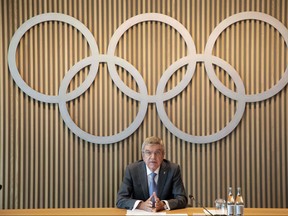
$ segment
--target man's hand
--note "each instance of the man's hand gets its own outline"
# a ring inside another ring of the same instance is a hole
[[[156,213],[158,211],[160,211],[165,209],[165,203],[160,200],[156,195],[155,193],[155,200],[156,200],[155,205],[155,209]]]
[[[150,212],[154,211],[154,208],[152,206],[152,199],[153,195],[152,195],[144,202],[145,201],[140,202],[138,206],[137,205],[137,209],[139,209],[144,210]]]
[[[152,196],[144,202],[140,202],[138,206],[137,205],[137,209],[145,210],[146,211],[151,212],[155,212],[160,211],[165,209],[164,207],[165,205],[157,196],[155,192],[154,192]],[[152,207],[152,198],[154,198],[155,202],[155,208]]]

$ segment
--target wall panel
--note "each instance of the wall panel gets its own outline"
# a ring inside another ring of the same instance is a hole
[[[141,158],[141,145],[145,137],[152,135],[161,136],[166,144],[166,158],[181,165],[184,183],[188,194],[192,194],[206,206],[212,206],[215,199],[219,197],[225,198],[229,186],[242,188],[246,207],[288,207],[288,166],[288,135],[288,92],[287,85],[277,94],[266,100],[246,104],[244,115],[235,129],[227,136],[220,140],[211,143],[199,144],[184,141],[170,132],[160,120],[155,103],[149,103],[145,118],[139,127],[132,135],[121,141],[104,145],[90,143],[73,134],[63,121],[57,104],[40,102],[26,95],[14,82],[8,68],[7,52],[12,36],[23,23],[34,16],[49,12],[56,12],[69,15],[77,19],[86,26],[95,38],[100,54],[106,54],[110,39],[120,25],[130,18],[143,13],[162,13],[179,21],[187,29],[194,41],[197,54],[203,54],[210,34],[221,21],[234,14],[247,11],[256,11],[268,14],[280,21],[288,32],[288,3],[284,0],[267,1],[193,0],[182,1],[170,0],[156,1],[78,0],[22,0],[18,1],[0,0],[0,7],[0,144],[0,184],[4,185],[0,193],[0,208],[56,208],[79,207],[114,207],[118,190],[121,183],[126,165]],[[267,23],[255,20],[247,20],[235,23],[222,32],[214,45],[213,54],[227,62],[237,71],[245,86],[246,94],[255,94],[268,90],[279,81],[288,65],[288,50],[284,40],[277,30]],[[79,61],[91,55],[91,50],[87,41],[77,29],[65,23],[53,21],[39,24],[31,28],[22,38],[17,49],[16,59],[19,72],[24,81],[33,89],[47,95],[57,95],[64,76]],[[221,130],[234,118],[238,102],[225,96],[210,82],[203,62],[197,62],[192,80],[180,94],[164,103],[165,110],[171,122],[185,133],[200,136],[210,135]],[[140,110],[140,103],[124,94],[113,82],[106,63],[100,63],[96,78],[88,90],[79,97],[66,103],[69,114],[75,123],[83,130],[93,135],[102,136],[110,136],[121,132],[133,122]],[[154,95],[161,77],[166,69],[176,61],[186,56],[188,52],[185,42],[179,33],[170,26],[162,23],[149,21],[134,26],[125,32],[118,42],[114,55],[126,60],[136,68],[144,79],[149,95]],[[228,88],[236,92],[236,84],[223,68],[213,65],[214,70],[218,78]],[[91,68],[87,66],[79,71],[69,84],[68,92],[75,90],[85,81]],[[179,84],[187,72],[187,65],[177,69],[164,88],[167,92]],[[125,84],[135,91],[140,91],[135,79],[122,66],[116,66],[117,72]]]

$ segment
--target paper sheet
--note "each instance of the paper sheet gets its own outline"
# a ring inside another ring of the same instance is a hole
[[[135,209],[134,211],[130,210],[127,210],[126,215],[166,215],[166,212],[148,212],[143,210]]]
[[[213,215],[227,215],[227,210],[221,211],[223,210],[210,210],[210,208],[208,213],[205,209],[203,210],[206,215],[210,215],[210,213]]]

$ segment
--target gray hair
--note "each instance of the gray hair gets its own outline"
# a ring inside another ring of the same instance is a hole
[[[162,139],[156,136],[150,136],[152,137],[147,137],[144,141],[142,145],[142,152],[144,152],[145,146],[148,145],[160,145],[162,147],[163,153],[165,153],[164,146]]]

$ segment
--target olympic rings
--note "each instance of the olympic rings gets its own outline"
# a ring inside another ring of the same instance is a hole
[[[113,35],[107,49],[107,54],[99,54],[98,47],[92,34],[80,21],[70,16],[58,13],[48,13],[35,16],[28,20],[20,26],[13,36],[10,43],[8,51],[8,64],[11,75],[15,82],[22,91],[34,99],[46,103],[58,103],[60,112],[63,119],[66,124],[71,131],[82,139],[92,143],[105,144],[119,142],[134,133],[143,121],[147,111],[148,103],[155,103],[161,121],[170,132],[181,139],[188,142],[201,144],[210,143],[222,139],[234,130],[240,122],[245,111],[246,103],[262,101],[272,97],[284,88],[288,82],[288,66],[278,83],[268,90],[264,92],[248,96],[245,92],[245,86],[239,75],[233,67],[222,59],[212,55],[213,46],[221,33],[229,26],[240,21],[250,19],[260,20],[269,24],[279,31],[288,47],[288,29],[278,20],[266,14],[258,12],[243,12],[231,16],[222,21],[213,31],[209,37],[205,49],[204,54],[197,54],[194,42],[186,28],[178,21],[166,15],[155,13],[140,14],[129,19],[119,26]],[[86,39],[91,50],[91,56],[84,59],[75,64],[65,75],[60,85],[58,95],[54,96],[46,95],[36,91],[27,85],[20,75],[16,63],[16,51],[21,38],[30,28],[42,22],[47,21],[60,21],[71,25],[80,31]],[[91,86],[97,74],[100,61],[107,64],[109,73],[114,83],[123,93],[131,98],[140,102],[140,109],[134,121],[125,129],[117,134],[109,136],[95,136],[84,131],[77,126],[72,120],[67,109],[66,103],[71,100],[75,99],[81,95]],[[184,40],[187,47],[188,55],[178,60],[168,67],[161,77],[157,87],[155,95],[149,95],[143,78],[134,66],[125,60],[115,56],[116,47],[122,35],[130,28],[135,25],[147,21],[161,22],[171,26],[180,33]],[[213,134],[202,136],[195,136],[184,132],[177,128],[170,120],[165,111],[164,102],[171,99],[181,93],[191,81],[194,74],[197,62],[203,62],[209,78],[211,82],[219,92],[237,102],[237,109],[233,119],[223,128],[219,131]],[[235,92],[223,85],[216,75],[213,68],[213,64],[218,66],[226,71],[235,83],[236,88]],[[90,70],[84,82],[76,89],[71,92],[67,93],[67,89],[74,76],[82,69],[90,64]],[[139,88],[139,92],[132,90],[122,81],[117,72],[115,65],[117,65],[128,71],[136,81]],[[183,78],[178,85],[167,92],[164,92],[165,86],[175,71],[184,66],[187,65],[187,70]]]

